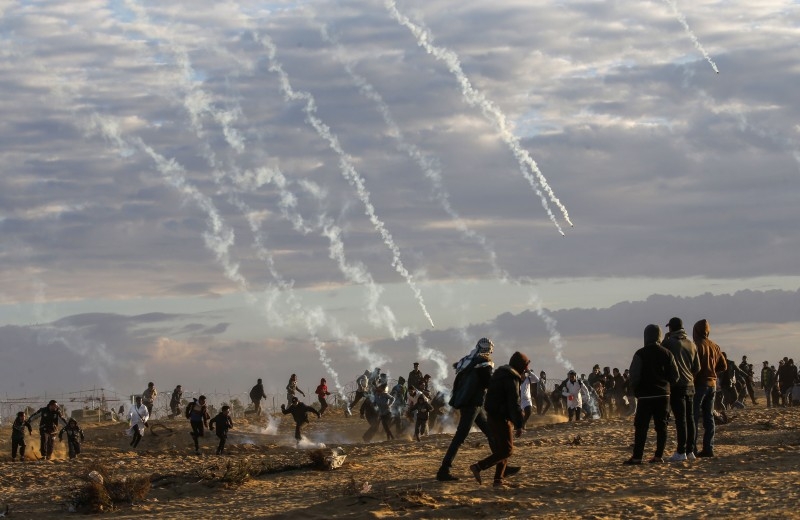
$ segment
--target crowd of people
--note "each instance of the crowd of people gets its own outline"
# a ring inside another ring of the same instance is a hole
[[[737,366],[711,338],[708,320],[696,321],[690,338],[678,317],[671,318],[663,338],[660,325],[651,324],[644,328],[643,347],[634,353],[629,369],[594,366],[588,375],[569,370],[566,377],[549,388],[546,372],[534,373],[527,355],[515,351],[508,363],[495,369],[493,358],[494,344],[487,338],[481,338],[471,352],[453,364],[455,378],[452,389],[434,387],[431,376],[422,372],[417,361],[406,378],[400,376],[391,388],[388,375],[379,368],[367,370],[356,379],[352,400],[345,403],[344,412],[348,418],[357,414],[369,424],[361,439],[369,443],[381,429],[389,441],[408,431],[414,440],[421,441],[445,415],[452,414],[457,427],[435,477],[442,482],[459,480],[451,471],[458,451],[474,424],[486,437],[491,453],[468,467],[473,477],[480,483],[482,471],[495,467],[494,486],[509,486],[507,479],[521,468],[507,465],[516,437],[522,435],[531,415],[562,414],[575,423],[584,418],[634,417],[633,455],[624,464],[642,464],[650,422],[656,431],[656,444],[651,463],[683,461],[715,456],[715,424],[727,421],[726,410],[758,403],[754,366],[745,355]],[[74,418],[67,419],[54,399],[31,415],[19,412],[12,426],[12,460],[24,459],[26,451],[25,430],[32,436],[32,421],[39,418],[40,458],[51,459],[56,435],[67,441],[69,458],[78,457],[85,434]],[[219,441],[216,454],[223,455],[228,433],[234,426],[230,406],[224,405],[213,419],[204,395],[184,405],[182,386],[177,384],[170,397],[170,418],[183,416],[189,421],[195,454],[200,454],[200,440],[208,429],[215,431]],[[769,407],[800,404],[800,380],[793,359],[781,359],[776,367],[765,360],[757,381]],[[319,408],[303,403],[298,396],[307,396],[298,385],[297,374],[291,374],[286,389],[286,403],[281,405],[282,414],[291,415],[295,423],[295,438],[299,444],[311,414],[319,418],[330,411],[328,383],[322,378],[315,391]],[[131,449],[137,449],[149,425],[158,391],[151,381],[141,396],[136,395],[127,415]],[[255,416],[264,414],[261,402],[268,397],[260,378],[249,394]],[[670,413],[674,418],[677,447],[675,454],[664,459]]]

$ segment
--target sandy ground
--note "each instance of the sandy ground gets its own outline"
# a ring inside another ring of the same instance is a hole
[[[488,446],[482,433],[472,433],[462,447],[452,470],[461,480],[442,484],[433,478],[452,435],[446,433],[431,435],[418,442],[408,438],[364,444],[360,439],[368,424],[357,417],[345,418],[341,410],[332,410],[320,420],[313,417],[306,433],[311,442],[301,450],[294,445],[291,417],[274,417],[269,425],[239,420],[229,439],[228,456],[215,456],[216,437],[205,437],[200,457],[193,454],[187,420],[156,421],[155,436],[148,432],[136,451],[129,449],[124,424],[83,425],[87,438],[82,456],[66,461],[64,445],[57,443],[56,461],[10,462],[10,427],[0,428],[0,514],[9,506],[9,518],[64,518],[77,491],[86,486],[86,475],[99,465],[114,476],[146,476],[153,485],[145,499],[133,503],[119,502],[106,518],[178,518],[219,516],[230,518],[566,518],[785,518],[800,518],[800,407],[771,409],[758,406],[732,412],[732,422],[717,428],[717,457],[690,462],[625,466],[620,464],[630,456],[633,436],[632,418],[565,423],[560,416],[535,417],[524,436],[517,440],[511,464],[523,466],[513,481],[517,488],[497,489],[491,485],[491,470],[484,473],[484,485],[479,485],[470,475],[467,466],[488,454]],[[314,442],[342,448],[348,455],[343,467],[330,471],[309,465]],[[225,483],[221,477],[226,467],[241,467],[246,464],[260,468],[260,474],[241,484]],[[674,431],[671,427],[666,455],[674,451]],[[645,453],[654,450],[653,429]],[[28,443],[35,448],[38,456],[38,435]]]

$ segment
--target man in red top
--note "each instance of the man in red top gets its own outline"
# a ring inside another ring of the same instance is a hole
[[[319,411],[320,415],[324,414],[329,405],[328,404],[326,398],[331,393],[327,390],[326,379],[322,378],[318,386],[315,391],[321,406]]]

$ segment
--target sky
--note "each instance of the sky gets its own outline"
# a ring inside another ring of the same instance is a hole
[[[493,339],[498,364],[520,349],[554,381],[571,368],[587,373],[594,363],[626,368],[648,322],[664,326],[672,316],[682,317],[688,329],[702,317],[711,321],[711,336],[735,359],[776,361],[795,352],[800,338],[799,205],[800,172],[799,1],[477,1],[403,0],[276,2],[86,0],[61,2],[0,0],[0,395],[16,397],[100,387],[123,394],[142,392],[150,380],[163,392],[181,383],[189,392],[246,392],[261,377],[269,393],[281,394],[291,372],[308,391],[324,376],[333,390],[345,390],[363,370],[380,367],[394,377],[407,374],[415,360],[440,383],[452,382],[451,366],[483,336]]]

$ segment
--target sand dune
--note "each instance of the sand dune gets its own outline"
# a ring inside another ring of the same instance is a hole
[[[341,446],[348,455],[343,467],[328,471],[311,466],[309,450],[295,448],[292,422],[282,417],[277,427],[238,421],[229,438],[228,456],[215,457],[216,436],[203,438],[202,456],[193,455],[187,420],[156,421],[135,452],[129,448],[124,424],[83,425],[87,440],[80,458],[67,461],[64,445],[57,442],[57,460],[10,463],[10,428],[1,428],[0,513],[9,505],[11,518],[64,518],[76,493],[86,485],[85,475],[99,466],[116,478],[141,476],[149,478],[152,488],[143,500],[115,503],[113,518],[183,518],[189,515],[226,515],[231,518],[564,518],[568,516],[583,518],[753,518],[796,517],[800,472],[800,408],[768,409],[758,406],[734,412],[731,423],[717,427],[717,457],[693,462],[624,466],[620,463],[630,456],[634,428],[630,418],[566,423],[559,416],[535,417],[526,434],[518,440],[512,464],[523,466],[512,482],[519,487],[499,490],[486,483],[479,485],[469,474],[467,466],[488,454],[488,445],[480,432],[471,434],[457,456],[452,472],[463,478],[455,483],[439,483],[433,478],[451,437],[448,433],[432,435],[418,442],[405,438],[392,441],[360,442],[367,422],[334,409],[306,429],[310,448],[323,443],[330,447]],[[245,467],[259,468],[258,475],[238,485],[224,474]],[[651,454],[655,436],[651,433],[646,452]],[[673,429],[666,454],[674,452]],[[38,437],[32,437],[30,443],[38,452]]]

